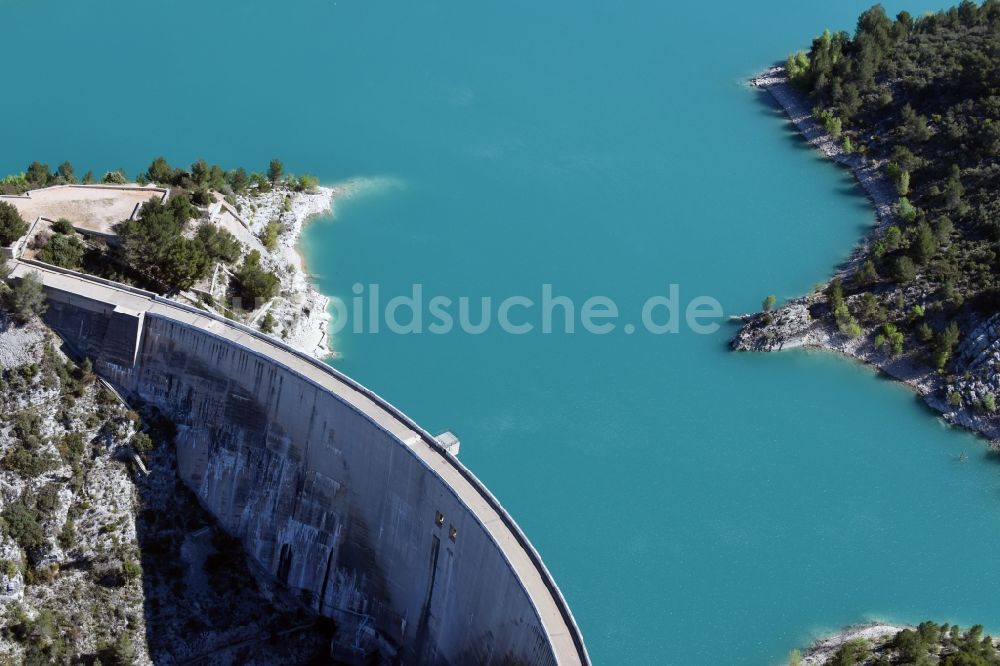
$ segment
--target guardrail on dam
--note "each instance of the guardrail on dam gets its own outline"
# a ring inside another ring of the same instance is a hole
[[[322,614],[329,616],[369,650],[396,647],[404,664],[590,664],[582,637],[564,598],[527,538],[489,491],[430,435],[377,395],[321,362],[246,327],[147,292],[29,260],[19,260],[11,277],[37,272],[50,300],[45,321],[76,349],[92,358],[96,370],[114,385],[160,408],[176,420],[178,468],[182,477],[224,528],[239,537],[252,560]]]

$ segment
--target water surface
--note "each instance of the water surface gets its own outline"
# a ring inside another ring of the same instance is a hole
[[[359,176],[376,182],[305,232],[305,254],[324,292],[350,298],[352,283],[377,283],[388,297],[421,282],[429,295],[537,295],[543,282],[568,296],[608,295],[633,319],[643,300],[677,283],[683,298],[712,295],[731,313],[753,310],[767,293],[790,298],[825,278],[874,219],[852,180],[802,145],[768,103],[739,82],[827,27],[849,29],[868,2],[671,3],[374,1],[173,3],[159,8],[114,0],[96,5],[53,0],[0,0],[3,21],[10,96],[0,128],[2,171],[20,169],[32,159],[135,172],[160,152],[180,164],[202,157],[228,165],[261,165],[279,155],[291,171],[311,171],[330,184]],[[338,367],[364,381],[434,431],[451,428],[463,438],[462,460],[501,498],[536,544],[569,600],[596,664],[772,664],[817,633],[870,617],[989,624],[1000,612],[995,556],[1000,548],[1000,468],[979,440],[941,426],[911,393],[850,362],[824,354],[737,355],[727,352],[728,325],[714,335],[447,335],[340,334]],[[891,13],[937,8],[923,0],[885,3]]]

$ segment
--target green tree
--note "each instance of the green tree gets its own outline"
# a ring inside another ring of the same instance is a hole
[[[279,279],[261,266],[261,258],[259,253],[255,250],[250,252],[234,275],[234,294],[240,298],[245,309],[254,309],[259,302],[269,300],[278,294]]]
[[[869,259],[864,261],[858,270],[855,276],[855,282],[856,286],[861,287],[869,286],[878,281],[878,274],[874,262]]]
[[[902,132],[905,137],[912,141],[919,143],[925,142],[930,138],[931,134],[926,117],[917,113],[910,104],[905,104],[900,113],[903,124]]]
[[[804,51],[799,51],[788,56],[786,63],[786,71],[791,81],[800,87],[807,87],[810,70],[810,64],[808,55]]]
[[[904,629],[896,634],[892,641],[892,645],[899,653],[901,660],[907,663],[916,663],[923,657],[925,657],[929,646],[921,636],[916,632],[910,629]]]
[[[770,312],[775,309],[776,303],[776,296],[772,294],[767,296],[762,303],[762,308],[764,312]]]
[[[48,185],[51,175],[48,165],[35,161],[30,164],[26,171],[26,178],[32,187],[44,187]]]
[[[57,170],[59,176],[65,183],[75,183],[76,179],[73,166],[69,161],[65,161],[60,164]]]
[[[897,191],[900,197],[906,197],[910,191],[910,172],[905,170],[900,172],[897,182]]]
[[[958,210],[961,206],[964,189],[961,181],[959,167],[953,164],[950,171],[944,187],[945,204],[948,209],[954,210]]]
[[[906,284],[913,281],[916,276],[916,266],[910,257],[904,255],[897,258],[894,269],[895,278],[898,283],[902,284]]]
[[[190,203],[183,197],[178,197],[163,205],[155,197],[144,205],[137,219],[125,221],[118,226],[118,231],[122,255],[128,265],[167,291],[186,289],[206,274],[210,265],[210,258],[202,242],[198,239],[188,239],[183,235]]]
[[[241,167],[230,171],[226,174],[226,179],[231,188],[235,193],[240,194],[245,193],[248,189],[250,184],[250,180],[245,170]]]
[[[844,302],[843,286],[840,278],[834,278],[830,283],[826,291],[831,310],[837,310]]]
[[[265,248],[270,252],[274,252],[277,248],[277,240],[279,235],[283,229],[283,225],[276,219],[268,222],[260,235],[260,239]]]
[[[896,214],[904,221],[908,223],[915,221],[919,213],[918,209],[912,204],[906,196],[900,198],[896,206]]]
[[[954,231],[954,226],[950,218],[947,216],[941,215],[935,222],[935,234],[939,244],[945,245],[951,240],[951,236]]]
[[[954,350],[958,343],[960,336],[959,328],[955,322],[951,322],[948,326],[935,337],[932,352],[932,359],[933,365],[938,371],[942,371],[947,364]]]
[[[191,177],[195,184],[202,187],[207,187],[209,183],[210,172],[210,168],[207,162],[203,159],[198,159],[191,167]]]
[[[46,300],[41,279],[36,272],[30,272],[18,281],[8,294],[8,305],[16,320],[21,323],[26,323],[34,317],[43,314],[46,309]]]
[[[213,259],[224,261],[228,263],[233,263],[241,256],[242,245],[233,234],[210,223],[205,223],[198,228],[197,237],[202,243],[208,255]]]
[[[878,300],[874,294],[870,292],[865,292],[860,299],[860,304],[858,310],[858,316],[864,321],[871,323],[878,323],[885,319],[886,315],[885,311],[880,305]]]
[[[147,170],[145,175],[150,182],[157,183],[162,185],[173,184],[178,180],[178,171],[171,167],[165,158],[161,156],[154,159]]]
[[[802,657],[799,650],[792,650],[789,655],[788,662],[788,666],[801,666],[802,660],[801,662]]]
[[[896,325],[892,323],[885,323],[882,328],[882,333],[876,336],[875,343],[880,347],[888,345],[891,355],[896,356],[902,354],[904,347],[904,337],[901,331],[899,331]]]
[[[265,333],[272,333],[274,330],[276,325],[276,321],[271,312],[269,310],[264,316],[261,321],[260,326],[260,330]]]
[[[840,647],[828,663],[831,666],[859,666],[872,655],[867,641],[861,639],[849,641],[849,642]]]
[[[9,246],[28,232],[28,226],[19,213],[16,207],[7,202],[0,202],[0,245]]]
[[[927,223],[923,221],[918,224],[915,239],[910,248],[913,257],[918,264],[925,264],[932,259],[937,251],[937,238]]]
[[[897,226],[891,226],[886,232],[884,239],[886,250],[892,253],[900,247],[902,240],[902,234],[900,230]]]
[[[276,183],[282,180],[284,172],[283,163],[278,159],[272,159],[269,164],[268,173],[268,178],[271,183]]]

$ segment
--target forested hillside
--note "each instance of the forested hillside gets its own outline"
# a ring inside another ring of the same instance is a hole
[[[1000,102],[1000,0],[988,0],[982,5],[967,1],[947,11],[915,17],[904,11],[891,19],[878,4],[859,18],[855,34],[826,32],[813,40],[811,50],[790,55],[786,67],[793,83],[810,96],[815,115],[848,152],[858,152],[881,164],[893,181],[899,194],[894,224],[880,234],[848,281],[835,280],[827,290],[829,307],[842,333],[861,336],[863,329],[878,329],[876,343],[895,355],[912,351],[938,371],[948,367],[965,320],[996,311],[1000,300]]]

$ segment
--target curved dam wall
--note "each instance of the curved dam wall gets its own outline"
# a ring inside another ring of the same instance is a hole
[[[299,595],[313,610],[337,620],[344,644],[356,639],[371,651],[379,642],[397,647],[403,664],[589,664],[585,648],[568,608],[534,550],[493,497],[425,432],[375,395],[322,364],[247,329],[155,296],[23,261],[15,269],[14,278],[34,270],[41,275],[50,301],[45,320],[79,353],[95,359],[95,368],[113,384],[170,414],[178,425],[177,456],[180,475],[224,528],[240,538],[255,565]]]

